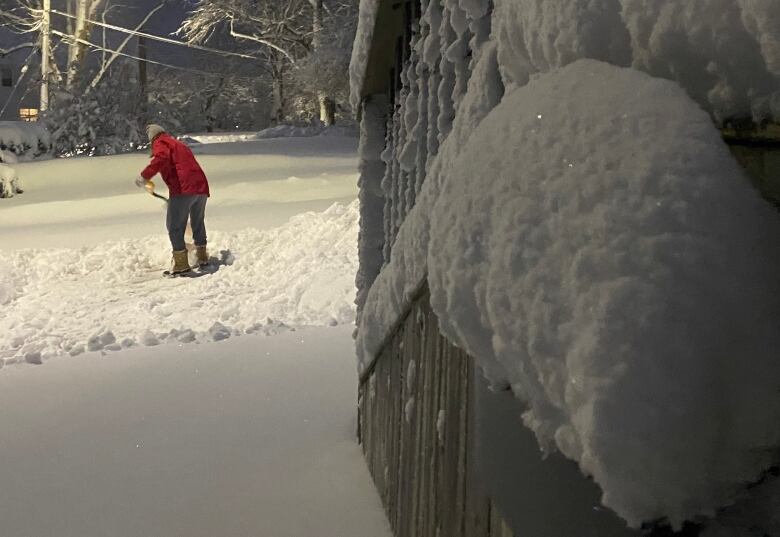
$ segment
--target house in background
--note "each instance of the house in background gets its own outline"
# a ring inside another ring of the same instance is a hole
[[[534,434],[521,423],[527,407],[520,387],[488,383],[476,359],[444,334],[444,320],[433,309],[427,261],[426,223],[430,210],[415,211],[427,180],[447,184],[447,161],[455,160],[476,126],[511,91],[528,83],[529,77],[559,68],[579,58],[592,58],[617,66],[630,65],[630,30],[610,8],[594,8],[579,25],[564,22],[579,16],[562,2],[550,2],[548,12],[520,3],[481,0],[368,0],[361,3],[361,18],[351,66],[353,105],[361,116],[361,213],[357,343],[360,367],[359,436],[370,469],[396,537],[560,537],[699,536],[701,519],[673,531],[661,520],[648,520],[643,529],[632,529],[616,513],[602,505],[602,489],[573,462],[556,451],[544,457]],[[719,124],[735,155],[769,202],[780,203],[780,135],[777,119],[756,124],[745,106],[736,129]],[[780,71],[755,73],[755,87],[780,98]],[[653,59],[650,64],[662,74],[687,73],[670,56]],[[697,77],[675,80],[706,108],[706,93],[695,87]],[[489,181],[508,170],[490,169],[473,181]],[[475,252],[462,252],[472,256],[492,238],[476,236]],[[746,74],[731,77],[739,90]],[[681,49],[680,58],[697,58],[697,54]],[[780,33],[765,29],[765,41]],[[704,72],[719,63],[696,65]],[[521,143],[523,134],[506,130]],[[493,15],[499,6],[505,10],[500,18]],[[663,35],[663,21],[658,21],[658,35]],[[756,527],[767,521],[754,516]],[[561,107],[576,106],[574,102],[560,102]],[[734,35],[750,35],[737,28]]]
[[[30,49],[23,49],[9,54],[0,58],[0,121],[36,121],[38,116],[40,102],[39,101],[38,86],[32,75],[37,65],[37,56],[29,59]],[[27,71],[23,68],[27,65]]]

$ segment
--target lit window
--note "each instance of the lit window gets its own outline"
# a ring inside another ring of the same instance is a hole
[[[31,122],[37,121],[39,112],[39,110],[34,108],[21,108],[19,111],[19,116],[22,121]]]
[[[3,87],[13,87],[13,72],[11,68],[6,67],[2,67],[0,70],[0,85]]]

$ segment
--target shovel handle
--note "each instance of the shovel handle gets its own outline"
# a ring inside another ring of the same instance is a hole
[[[166,197],[156,193],[154,189],[155,189],[155,184],[151,181],[146,181],[145,185],[144,185],[147,192],[153,196],[166,202],[167,203],[168,202],[168,198],[166,198]]]

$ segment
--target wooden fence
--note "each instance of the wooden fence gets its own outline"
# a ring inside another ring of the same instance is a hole
[[[430,308],[428,293],[423,293],[416,302],[390,343],[361,383],[359,402],[359,435],[370,470],[380,494],[396,537],[513,537],[512,532],[477,483],[474,459],[473,435],[469,434],[474,410],[474,366],[469,356],[449,343],[440,335],[437,318]]]

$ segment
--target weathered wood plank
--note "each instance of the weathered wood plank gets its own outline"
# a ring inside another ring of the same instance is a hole
[[[378,359],[373,372],[360,385],[359,418],[360,438],[372,476],[379,491],[396,537],[507,537],[507,533],[491,534],[489,528],[502,528],[491,516],[490,503],[476,484],[471,458],[470,434],[474,400],[472,394],[473,362],[466,354],[449,343],[441,336],[437,319],[430,307],[427,292],[423,292]]]

